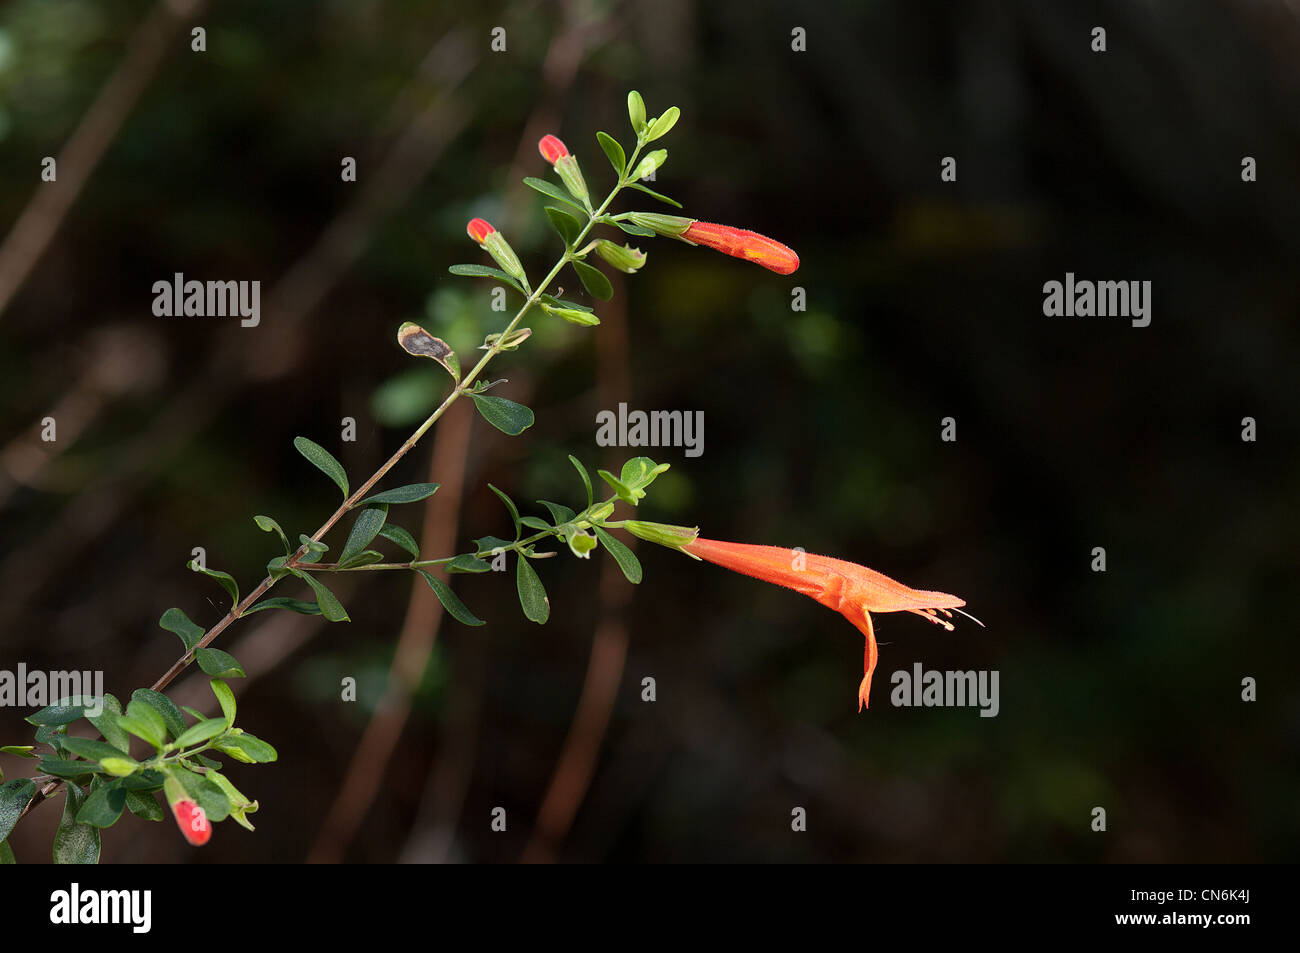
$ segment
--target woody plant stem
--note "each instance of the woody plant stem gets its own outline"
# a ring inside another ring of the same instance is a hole
[[[547,275],[528,296],[509,324],[477,363],[448,394],[443,401],[403,443],[398,450],[340,505],[311,537],[311,542],[317,542],[349,511],[405,456],[456,401],[469,390],[482,372],[502,349],[501,345],[538,301],[565,265],[582,256],[579,250],[581,243],[618,195],[631,181],[629,176],[646,141],[646,130],[639,132],[636,147],[627,161],[617,183],[599,207],[588,215],[588,221]],[[208,646],[228,627],[238,619],[279,580],[269,574],[204,635],[194,647],[183,655],[152,685],[152,689],[161,692],[193,661],[197,650]],[[308,571],[328,568],[318,564],[298,563],[308,550],[308,543],[303,543],[288,559],[285,568]],[[54,779],[40,791],[42,799],[49,797],[63,781]],[[505,548],[514,549],[550,535],[543,533]],[[381,564],[364,568],[414,568],[413,564]],[[454,556],[441,560],[422,561],[420,565],[448,562]],[[24,816],[38,801],[34,797],[23,811]]]

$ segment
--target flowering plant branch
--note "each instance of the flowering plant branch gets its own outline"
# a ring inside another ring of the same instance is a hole
[[[717,250],[784,275],[795,272],[800,260],[790,248],[754,232],[680,216],[638,211],[610,214],[611,203],[630,189],[680,209],[680,204],[643,184],[667,161],[667,149],[644,150],[670,132],[680,116],[676,106],[649,120],[639,93],[628,95],[628,115],[637,140],[629,155],[614,137],[597,132],[597,140],[616,173],[616,182],[602,202],[594,206],[578,160],[554,134],[542,137],[538,149],[564,187],[530,176],[524,183],[555,202],[544,210],[565,248],[548,273],[534,283],[505,237],[484,219],[472,219],[466,231],[497,265],[453,265],[452,274],[493,279],[517,291],[524,300],[505,328],[486,337],[479,360],[464,374],[455,351],[416,323],[402,324],[397,340],[408,353],[437,361],[453,382],[443,400],[384,464],[354,490],[343,467],[326,448],[302,436],[294,441],[299,452],[338,486],[344,500],[313,534],[299,534],[297,546],[271,516],[254,516],[258,528],[277,537],[284,552],[268,561],[266,576],[244,597],[233,575],[192,562],[189,567],[212,578],[228,592],[233,607],[206,632],[178,608],[167,609],[159,625],[181,638],[184,652],[150,688],[135,691],[124,711],[116,697],[62,699],[27,718],[41,747],[39,774],[0,785],[0,860],[13,859],[5,839],[21,816],[62,787],[68,792],[53,851],[58,862],[97,862],[101,829],[115,823],[126,810],[152,821],[164,817],[155,795],[162,791],[184,836],[192,845],[207,843],[214,823],[230,818],[251,830],[247,816],[258,808],[226,779],[213,753],[246,763],[274,763],[278,754],[271,745],[235,726],[235,701],[226,679],[245,675],[236,658],[210,645],[230,624],[257,611],[276,609],[321,616],[329,622],[349,621],[347,610],[320,577],[343,572],[407,570],[420,574],[452,617],[467,625],[484,624],[431,569],[467,574],[503,569],[514,554],[517,593],[525,616],[540,625],[550,618],[549,598],[532,562],[555,554],[537,548],[552,539],[580,559],[604,547],[631,583],[641,582],[642,566],[629,548],[610,533],[615,529],[803,592],[847,615],[868,639],[866,671],[859,694],[861,708],[867,700],[876,650],[868,611],[910,611],[952,628],[936,614],[965,604],[955,596],[914,590],[851,563],[809,556],[807,565],[784,566],[790,551],[699,539],[697,529],[611,518],[618,502],[637,507],[654,479],[669,466],[640,456],[626,462],[619,475],[597,471],[613,493],[597,502],[590,473],[574,456],[570,458],[586,492],[584,509],[543,501],[550,519],[521,514],[512,499],[494,486],[515,527],[513,541],[484,535],[467,552],[424,559],[412,534],[389,520],[390,508],[425,500],[438,490],[438,483],[412,484],[373,493],[375,487],[457,400],[468,396],[488,423],[513,436],[534,424],[532,410],[490,391],[503,382],[481,377],[499,353],[517,350],[532,333],[522,322],[537,311],[585,328],[601,323],[591,307],[548,292],[566,265],[593,298],[609,301],[613,287],[591,256],[629,275],[641,270],[647,257],[640,249],[590,235],[600,225],[641,237],[664,236]],[[208,676],[222,716],[176,706],[163,692],[193,662]],[[351,514],[351,527],[334,561],[325,562],[327,533]],[[313,598],[267,597],[266,592],[290,576],[305,584]],[[104,740],[69,735],[67,728],[84,716]],[[411,557],[396,562],[371,546],[381,538]],[[150,751],[139,760],[129,754],[132,738],[142,740]],[[33,745],[3,748],[6,753],[38,758]]]

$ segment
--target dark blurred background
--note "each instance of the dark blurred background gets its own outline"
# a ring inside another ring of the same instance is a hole
[[[536,2],[199,2],[11,0],[0,17],[0,271],[0,668],[100,669],[119,698],[164,672],[180,648],[154,621],[173,604],[209,627],[229,608],[221,589],[184,568],[194,546],[251,589],[278,548],[250,519],[265,512],[294,534],[314,531],[338,502],[337,491],[292,450],[299,433],[336,451],[357,483],[388,456],[442,395],[446,379],[396,347],[395,328],[415,319],[468,355],[509,317],[491,310],[491,283],[449,277],[448,264],[486,260],[463,231],[475,214],[500,226],[536,275],[560,250],[522,176],[549,173],[534,144],[554,131],[576,152],[596,193],[611,181],[594,130],[628,141],[625,92],[640,89],[652,115],[681,106],[656,183],[694,217],[762,230],[797,249],[803,266],[789,278],[670,240],[638,241],[650,258],[642,275],[614,277],[616,296],[593,331],[533,317],[533,340],[491,366],[501,394],[534,407],[537,426],[508,439],[459,403],[386,483],[441,481],[437,497],[390,514],[440,556],[510,528],[489,481],[526,501],[582,499],[566,453],[610,469],[640,451],[598,448],[593,419],[605,407],[704,411],[704,456],[645,450],[671,466],[636,515],[699,526],[712,538],[792,546],[860,562],[914,586],[959,593],[988,628],[962,621],[951,634],[906,614],[876,616],[881,655],[871,710],[856,713],[862,637],[842,618],[795,594],[642,544],[645,582],[632,588],[607,558],[539,562],[553,610],[545,628],[523,620],[510,576],[456,576],[456,590],[488,626],[461,627],[404,574],[350,574],[336,583],[352,623],[264,612],[237,623],[217,642],[243,661],[239,723],[279,747],[274,766],[228,765],[231,780],[262,803],[253,835],[227,824],[198,852],[171,828],[128,817],[104,835],[104,861],[1279,861],[1297,856],[1300,694],[1292,619],[1300,459],[1295,404],[1300,216],[1300,7],[1293,2],[1033,3]],[[891,707],[889,676],[913,666],[1000,671],[1001,713]],[[262,281],[262,325],[244,330],[234,318],[154,318],[151,285],[173,276]],[[1042,315],[1042,283],[1078,277],[1152,281],[1152,323]],[[47,861],[61,797],[25,818],[11,839],[20,862]],[[30,742],[24,710],[2,709],[0,743]],[[203,678],[183,677],[172,695],[212,710]],[[42,157],[60,156],[58,183],[39,182]],[[939,182],[941,157],[958,158],[958,182]],[[340,182],[341,157],[357,158],[358,182]],[[338,700],[343,677],[358,679],[358,702]],[[58,420],[54,445],[37,438],[44,416]],[[1241,181],[1241,157],[1257,159],[1258,182]],[[1107,29],[1107,53],[1090,50],[1092,27]],[[356,442],[339,441],[341,418],[356,418]],[[192,27],[206,28],[207,52],[190,51]],[[1107,808],[1108,831],[1090,829],[1092,807]],[[1241,441],[1244,416],[1258,420],[1258,442]],[[1258,702],[1240,700],[1246,676],[1258,678]],[[1094,546],[1106,547],[1107,572],[1090,571]],[[808,831],[790,831],[795,806],[807,808]],[[657,702],[639,700],[644,677],[657,679]],[[793,288],[806,289],[807,312],[790,312]],[[957,442],[939,440],[946,416],[957,419]],[[507,809],[507,831],[489,829],[495,806]],[[9,779],[32,764],[0,756]]]

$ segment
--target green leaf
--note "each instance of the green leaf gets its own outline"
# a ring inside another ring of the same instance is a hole
[[[244,763],[267,763],[276,761],[279,755],[272,746],[258,738],[246,733],[227,735],[214,744],[215,748]]]
[[[379,551],[367,549],[339,563],[337,569],[350,569],[358,567],[380,563],[385,560],[385,556]]]
[[[68,724],[84,716],[85,706],[78,704],[65,704],[62,700],[61,702],[42,708],[25,719],[29,724],[40,726],[58,726]]]
[[[603,528],[596,525],[593,529],[601,543],[615,559],[628,581],[634,584],[639,584],[643,577],[642,568],[635,554],[624,544],[619,541]]]
[[[209,569],[199,566],[196,560],[192,560],[186,565],[193,571],[198,572],[213,578],[226,590],[233,600],[231,605],[237,605],[239,601],[239,591],[237,583],[233,576],[228,573]]]
[[[277,556],[268,561],[266,569],[272,580],[278,580],[290,572],[287,566],[289,556]]]
[[[639,497],[628,487],[606,470],[601,469],[597,471],[599,476],[615,491],[619,499],[634,506],[638,505]]]
[[[127,791],[125,801],[127,809],[136,816],[151,821],[162,821],[165,815],[155,795],[134,791]]]
[[[165,630],[175,633],[181,640],[187,653],[193,650],[205,633],[204,629],[191,621],[185,612],[178,608],[168,608],[160,618],[158,625]]]
[[[150,709],[148,714],[141,713],[121,715],[117,719],[119,727],[126,732],[140,738],[161,752],[165,737],[165,729],[160,717]],[[147,706],[140,704],[139,709],[147,709]],[[130,703],[127,710],[130,711]]]
[[[657,233],[652,230],[628,221],[616,220],[611,220],[611,222],[626,233],[636,236],[645,237],[655,237]],[[636,183],[628,183],[639,188],[644,188]]]
[[[161,716],[167,732],[170,737],[174,738],[180,735],[186,728],[183,714],[175,703],[162,693],[149,689],[138,689],[132,693],[132,706],[138,700],[151,707]],[[130,705],[127,709],[134,714]]]
[[[223,650],[210,648],[197,649],[196,658],[201,670],[209,676],[225,678],[234,677],[245,677],[246,673],[236,659],[231,655]]]
[[[98,828],[106,828],[112,826],[120,817],[125,807],[127,793],[119,781],[100,786],[91,792],[89,797],[78,811],[76,817],[76,822]]]
[[[387,522],[378,535],[392,542],[404,550],[414,558],[419,558],[419,547],[417,542],[409,532],[399,526]]]
[[[329,477],[340,488],[345,499],[349,496],[349,486],[347,477],[343,467],[335,457],[318,444],[304,437],[300,436],[294,439],[294,446],[305,458]]]
[[[94,773],[98,766],[94,763],[81,760],[50,759],[42,759],[39,765],[39,770],[43,773],[66,779],[75,778]]]
[[[416,483],[388,490],[362,500],[358,505],[377,504],[381,503],[390,504],[410,503],[423,500],[433,495],[439,488],[440,484],[434,483]]]
[[[601,271],[584,262],[575,260],[571,263],[587,291],[594,297],[603,301],[609,301],[613,295],[613,289],[609,280]]]
[[[348,538],[338,558],[339,563],[344,563],[367,548],[386,521],[388,507],[386,503],[379,503],[361,510],[354,523]]]
[[[15,865],[17,862],[12,849],[7,840],[0,842],[0,865]]]
[[[284,547],[285,553],[288,556],[292,551],[289,542],[285,533],[276,521],[269,517],[261,515],[255,515],[254,520],[259,529],[265,532],[275,532],[280,538]]]
[[[473,554],[461,554],[446,563],[444,567],[449,573],[479,573],[491,571],[490,564]]]
[[[628,182],[629,186],[649,195],[659,201],[680,209],[684,207],[679,202],[650,188],[639,182]],[[656,234],[651,231],[647,230],[651,235]],[[632,234],[639,234],[637,231]],[[622,223],[618,223],[622,228]],[[629,231],[625,227],[624,231]]]
[[[489,488],[495,493],[505,506],[512,520],[516,533],[516,541],[521,537],[521,520],[517,507],[507,494],[491,484],[488,484]]]
[[[674,127],[680,116],[680,108],[672,106],[650,124],[646,136],[646,142],[653,141],[665,135]]]
[[[310,574],[294,570],[294,574],[303,579],[315,592],[322,615],[329,621],[333,622],[350,621],[348,614],[342,605],[332,592]]]
[[[621,481],[636,492],[639,499],[644,497],[644,488],[648,486],[656,479],[658,475],[670,469],[670,464],[656,464],[651,458],[640,456],[628,460],[623,466],[620,477]]]
[[[586,211],[579,202],[575,200],[564,191],[545,180],[533,177],[524,177],[523,182],[531,188],[551,198],[569,205],[586,215]]]
[[[476,555],[483,554],[489,554],[498,549],[506,549],[512,545],[512,542],[488,535],[474,541],[477,548]]]
[[[138,791],[149,792],[158,790],[163,784],[163,776],[161,772],[155,769],[147,769],[137,774],[123,779],[123,785],[129,791]]]
[[[0,753],[27,758],[35,758],[38,756],[33,753],[35,746],[4,746],[0,748]]]
[[[300,543],[304,546],[311,552],[318,554],[323,554],[329,550],[329,546],[321,541],[318,541],[304,534],[300,534]]]
[[[229,727],[229,722],[225,717],[209,719],[190,726],[175,742],[177,748],[186,748],[208,740],[226,731]]]
[[[553,227],[564,241],[566,245],[572,247],[582,230],[582,223],[576,217],[564,210],[547,205],[544,210]]]
[[[627,103],[629,118],[633,129],[639,136],[646,127],[646,114],[644,102],[639,92],[633,90],[628,93]]]
[[[129,758],[129,754],[116,746],[103,741],[88,738],[73,736],[69,736],[63,740],[65,748],[72,753],[96,763],[107,757]]]
[[[554,503],[544,500],[538,500],[539,504],[545,506],[549,511],[556,526],[576,519],[576,513],[568,507],[561,504]]]
[[[221,679],[211,679],[210,686],[221,707],[223,715],[229,724],[233,725],[235,721],[236,709],[236,702],[233,692],[227,684]]]
[[[478,411],[492,425],[508,435],[515,436],[532,426],[535,420],[533,411],[525,406],[501,397],[471,394]]]
[[[592,486],[589,474],[584,465],[574,455],[569,455],[568,459],[578,472],[582,480],[586,491],[588,509],[590,509],[594,502]]]
[[[130,740],[128,734],[120,728],[117,718],[122,712],[121,704],[116,697],[108,693],[103,698],[104,712],[97,716],[87,716],[87,720],[98,730],[111,745],[123,751],[129,751]]]
[[[607,156],[617,175],[621,177],[626,169],[626,157],[623,147],[613,138],[604,132],[598,131],[596,135],[600,145]]]
[[[493,267],[474,264],[457,264],[449,267],[449,272],[455,275],[470,277],[484,277],[496,279],[504,282],[523,294],[525,293],[522,287],[515,279],[505,272]]]
[[[124,757],[107,757],[100,760],[100,766],[103,771],[115,777],[126,777],[134,774],[140,769],[140,764],[132,759]]]
[[[65,784],[66,791],[64,811],[55,834],[53,844],[53,861],[59,864],[98,864],[100,849],[100,832],[98,828],[77,822],[76,818],[86,801],[86,795],[76,784]]]
[[[24,810],[35,795],[37,790],[35,782],[28,778],[20,778],[0,785],[0,841],[6,840]]]
[[[447,583],[425,570],[421,569],[418,571],[425,579],[447,612],[455,619],[463,624],[471,626],[484,625],[483,620],[477,618],[455,594]]]
[[[200,775],[183,768],[172,771],[172,775],[177,778],[190,796],[202,809],[211,823],[217,823],[229,816],[230,807],[229,800],[217,785]]]
[[[549,601],[544,587],[538,575],[524,556],[520,555],[517,561],[517,591],[524,614],[532,622],[543,624],[548,620],[550,610]]]
[[[61,749],[62,742],[67,726],[53,726],[43,725],[36,728],[34,735],[35,741],[39,744],[48,744],[57,751]],[[39,757],[46,757],[42,752]]]
[[[552,529],[551,525],[541,518],[532,516],[523,516],[520,521],[523,526],[539,531],[547,531]]]
[[[320,615],[321,611],[318,603],[283,597],[272,597],[258,602],[245,611],[243,615],[267,609],[284,609],[301,614],[310,615]]]

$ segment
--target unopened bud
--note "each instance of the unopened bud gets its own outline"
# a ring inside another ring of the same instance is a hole
[[[527,288],[528,284],[525,273],[517,256],[505,238],[488,222],[479,217],[470,221],[467,226],[468,236],[486,250],[503,270]]]
[[[633,274],[643,266],[646,260],[645,253],[628,245],[619,245],[605,239],[599,239],[596,244],[596,251],[605,261],[617,269],[628,274]]]
[[[541,303],[541,308],[547,313],[555,315],[568,322],[583,326],[594,326],[600,324],[600,319],[592,312],[574,308],[559,307]]]
[[[680,238],[683,234],[696,220],[683,217],[658,213],[634,212],[627,216],[635,224],[648,229],[659,235],[669,237]]]
[[[694,542],[699,533],[698,527],[687,527],[633,520],[625,520],[621,527],[638,538],[660,545],[684,551],[684,547]]]

